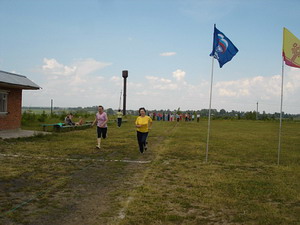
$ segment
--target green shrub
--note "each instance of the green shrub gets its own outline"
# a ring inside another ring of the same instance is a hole
[[[22,115],[22,117],[21,124],[23,125],[33,122],[35,122],[37,118],[36,114],[33,113],[29,111],[25,111]]]
[[[37,120],[40,122],[45,122],[48,116],[47,115],[44,110],[43,113],[38,116]]]

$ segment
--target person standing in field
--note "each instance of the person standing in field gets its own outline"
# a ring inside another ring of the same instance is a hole
[[[152,118],[146,115],[146,111],[144,107],[143,107],[139,109],[139,115],[136,120],[135,123],[135,125],[137,129],[137,138],[140,152],[142,153],[147,150],[147,139],[149,131],[152,127]]]
[[[200,114],[197,114],[197,122],[201,121],[200,120]]]
[[[118,127],[120,127],[122,123],[122,117],[123,115],[120,108],[117,113],[117,123]]]
[[[97,144],[96,148],[100,149],[101,147],[101,138],[105,139],[107,136],[107,125],[108,119],[107,115],[104,111],[104,109],[102,105],[98,106],[98,112],[96,114],[95,119],[92,125],[93,127],[97,122]]]

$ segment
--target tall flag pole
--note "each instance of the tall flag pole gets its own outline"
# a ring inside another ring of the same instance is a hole
[[[299,68],[300,68],[300,40],[290,32],[287,28],[283,28],[283,45],[282,56],[283,60],[282,61],[282,73],[281,92],[281,96],[280,117],[279,134],[278,151],[278,155],[277,164],[279,165],[280,160],[281,144],[281,140],[282,120],[282,115],[283,95],[283,88],[284,68],[284,63],[288,66]]]
[[[206,160],[205,160],[207,163],[208,159],[208,148],[210,133],[210,128],[211,114],[211,110],[212,94],[213,79],[213,75],[214,61],[214,57],[212,57],[212,62],[211,77],[210,95],[209,108],[208,123],[207,141],[206,146]]]
[[[279,165],[280,158],[281,146],[281,138],[282,122],[282,114],[283,98],[283,86],[284,70],[284,60],[282,60],[282,74],[281,78],[282,76],[281,87],[281,95],[280,112],[280,117],[279,134],[278,151],[278,155],[277,164]]]
[[[212,68],[211,77],[210,98],[209,105],[208,126],[207,140],[206,149],[206,163],[208,160],[208,155],[209,143],[210,131],[211,111],[212,93],[213,79],[213,75],[214,59],[217,59],[219,63],[220,69],[223,65],[228,62],[235,56],[238,51],[238,50],[232,42],[220,31],[216,28],[216,24],[214,24],[213,46],[213,49],[210,55],[211,57],[212,55]]]

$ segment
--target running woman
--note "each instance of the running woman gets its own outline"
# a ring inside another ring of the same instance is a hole
[[[148,116],[147,117],[145,107],[144,109],[143,107],[139,109],[139,115],[136,120],[135,123],[137,130],[137,138],[140,152],[142,153],[147,150],[147,138],[149,130],[150,129],[152,128],[152,121],[151,117]]]
[[[98,106],[98,111],[95,117],[95,119],[92,125],[93,127],[97,122],[97,144],[96,148],[100,149],[101,147],[101,138],[105,139],[107,136],[107,125],[108,119],[107,115],[104,111],[104,109],[102,105]]]

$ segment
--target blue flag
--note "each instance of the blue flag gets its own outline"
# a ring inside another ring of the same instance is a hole
[[[221,32],[214,26],[214,32],[213,49],[211,54],[209,55],[212,56],[218,60],[220,68],[222,68],[223,65],[229,61],[235,56],[238,51],[238,50],[230,40]]]

